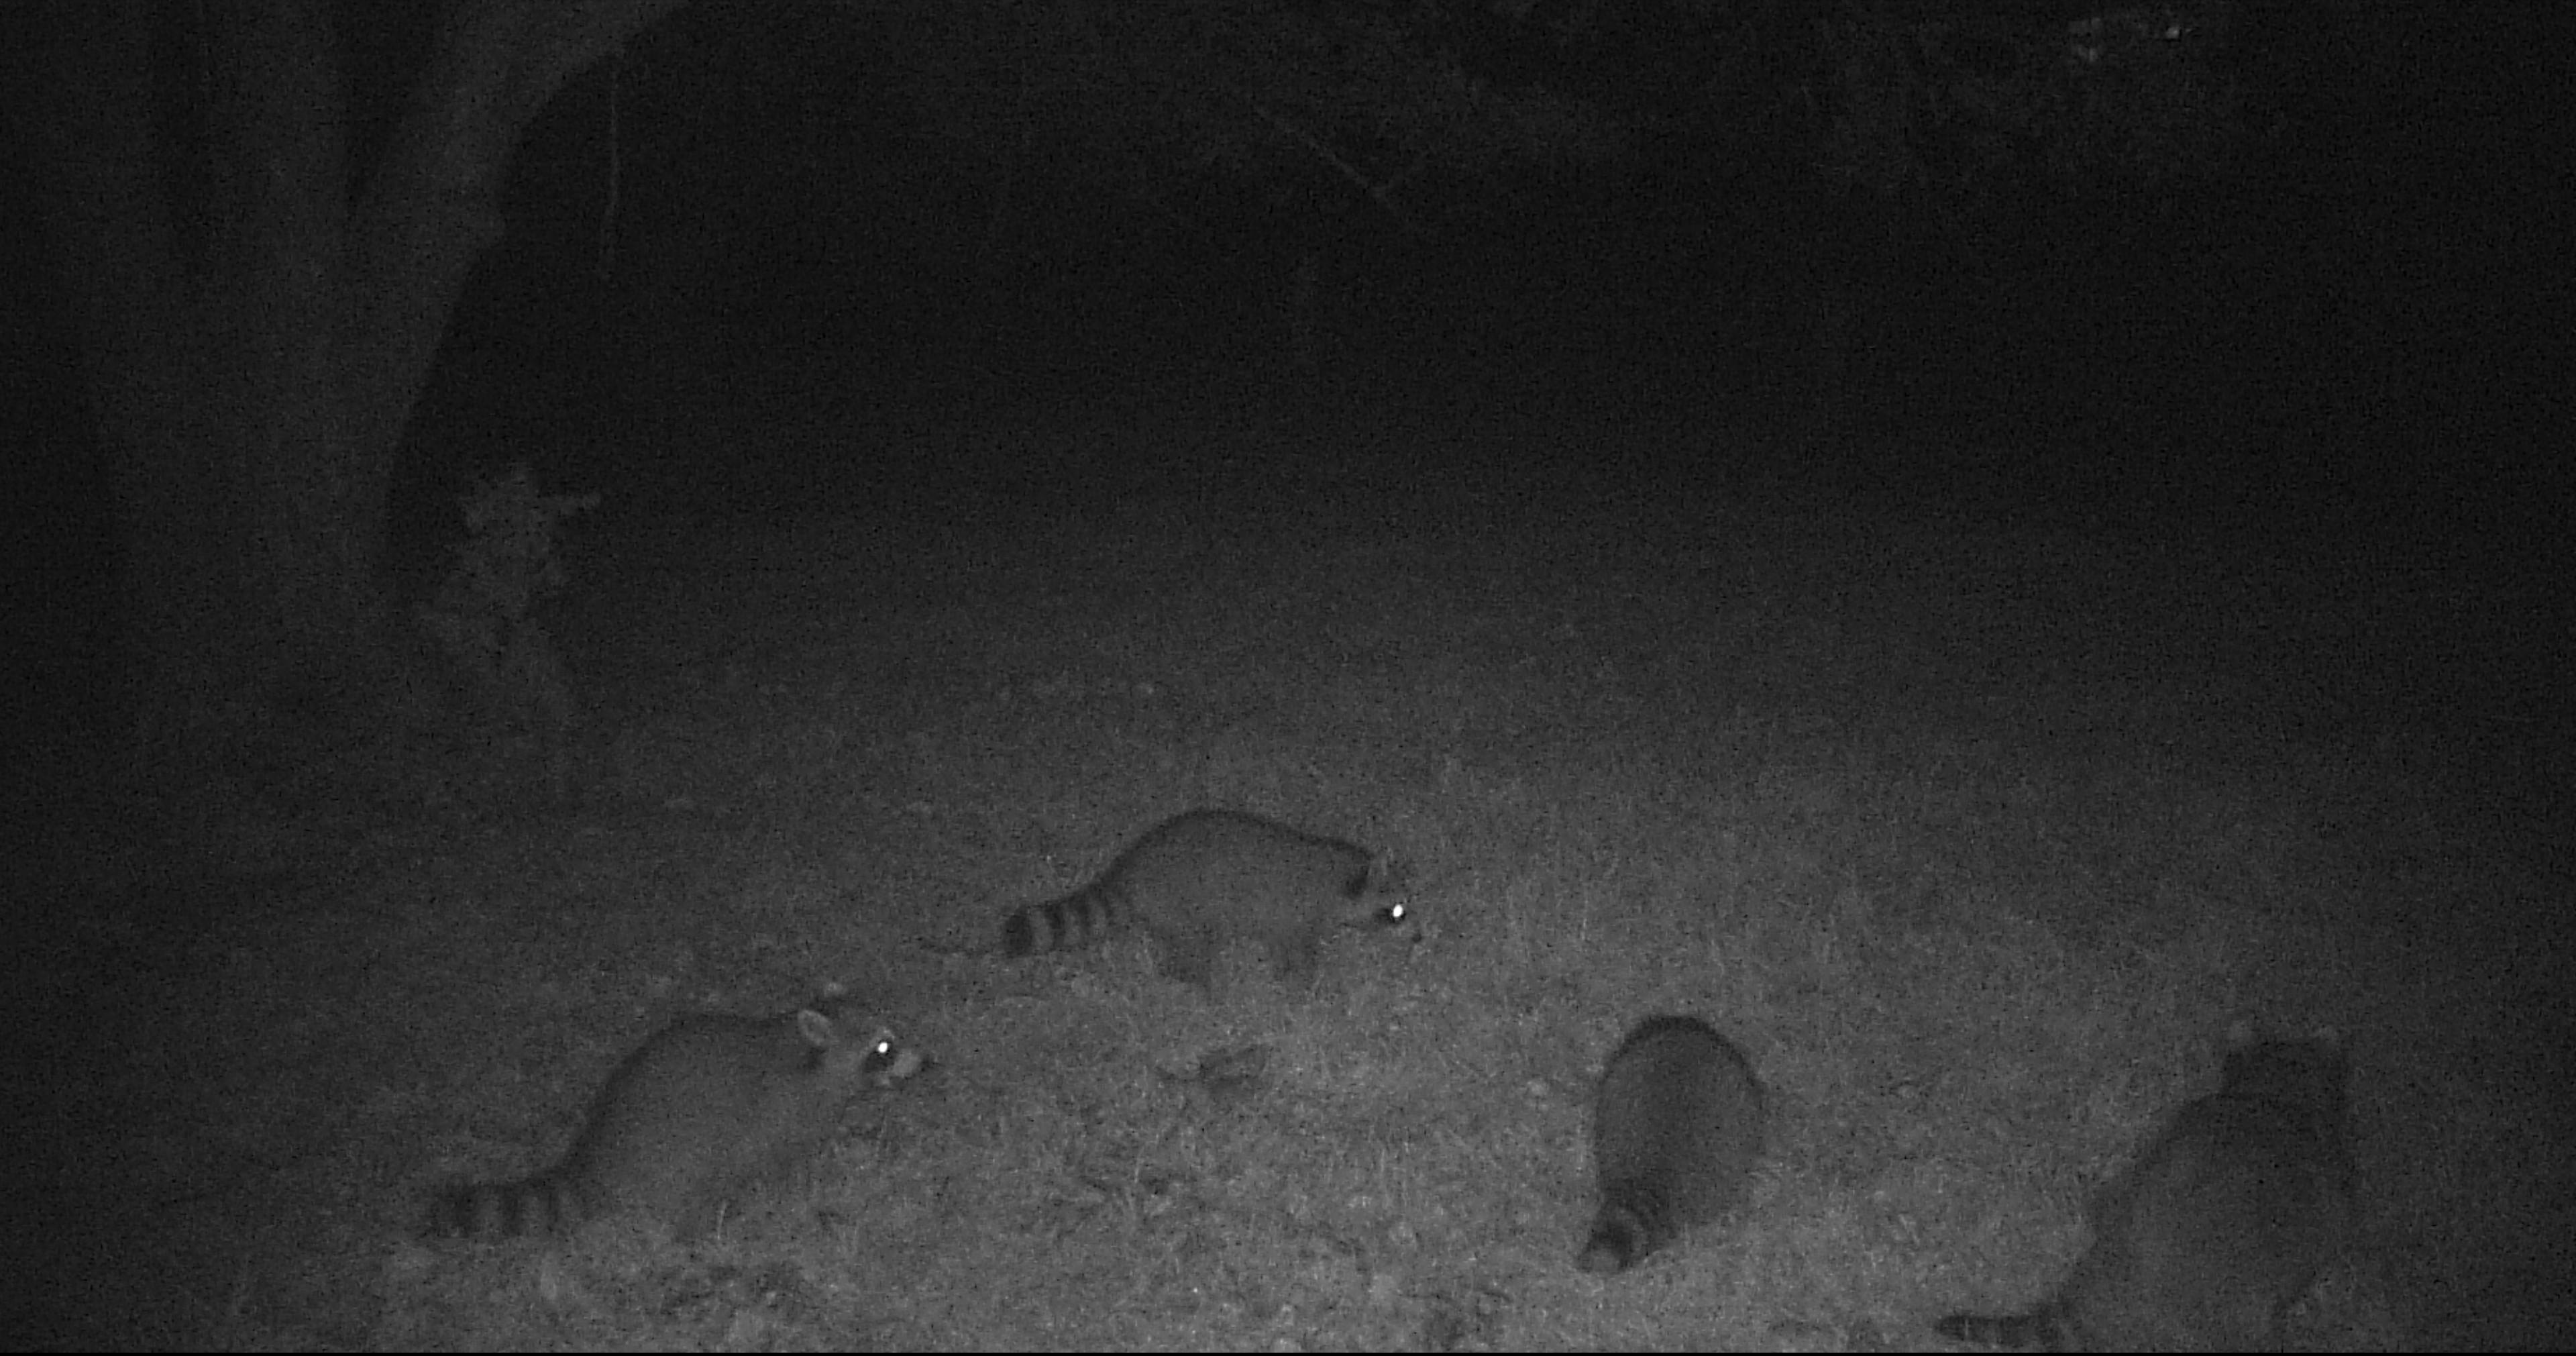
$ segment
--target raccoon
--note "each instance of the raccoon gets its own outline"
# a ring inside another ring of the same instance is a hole
[[[1937,1332],[1960,1341],[2070,1351],[2194,1351],[2270,1349],[2282,1344],[2285,1316],[2344,1242],[2349,1227],[2354,1172],[2345,1144],[2347,1057],[2333,1032],[2297,1041],[2256,1041],[2241,1030],[2232,1037],[2218,1092],[2184,1104],[2125,1172],[2099,1194],[2089,1210],[2093,1239],[2054,1298],[2030,1313],[2007,1316],[1956,1314],[1938,1321]]]
[[[1199,809],[1171,818],[1143,834],[1091,883],[1067,896],[1018,908],[1004,921],[1004,952],[1013,958],[1089,944],[1131,919],[1155,939],[1161,974],[1208,990],[1214,960],[1229,939],[1259,939],[1268,949],[1275,973],[1301,988],[1311,984],[1323,935],[1336,924],[1398,926],[1408,921],[1403,902],[1371,898],[1372,880],[1382,874],[1374,854],[1352,843],[1306,833],[1249,813]]]
[[[1610,1059],[1597,1088],[1592,1147],[1602,1199],[1577,1265],[1586,1272],[1615,1273],[1633,1265],[1689,1228],[1737,1210],[1748,1197],[1751,1170],[1764,1151],[1766,1113],[1764,1093],[1743,1053],[1700,1019],[1685,1016],[1659,1016],[1642,1021],[1630,1031]]]
[[[713,1224],[720,1210],[754,1181],[802,1161],[831,1137],[846,1102],[863,1088],[887,1086],[922,1067],[918,1054],[898,1047],[885,1029],[861,1037],[846,1004],[826,1003],[763,1019],[710,1014],[683,1019],[659,1031],[619,1065],[598,1094],[585,1129],[556,1167],[521,1181],[461,1187],[444,1193],[433,1210],[429,1231],[435,1237],[494,1239],[538,1233],[564,1234],[599,1218],[633,1213],[685,1243]]]

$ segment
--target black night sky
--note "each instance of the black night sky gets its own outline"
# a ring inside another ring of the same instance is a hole
[[[1390,435],[1459,427],[1822,430],[1786,469],[1840,494],[1953,497],[2005,512],[2192,532],[2230,524],[2267,533],[2465,535],[2560,488],[2562,286],[2539,267],[2554,229],[2540,160],[2555,115],[2542,26],[2419,9],[2238,8],[2216,65],[2242,84],[2243,161],[2141,192],[1998,189],[1972,221],[1818,182],[1729,85],[1728,44],[1697,27],[1567,48],[1454,18],[1432,36],[1472,78],[1598,100],[1639,129],[1619,159],[1443,190],[1391,211],[1318,155],[1221,164],[1173,135],[1105,157],[1049,153],[1060,127],[1032,132],[1024,159],[940,125],[898,63],[930,42],[909,7],[697,3],[637,41],[616,74],[613,212],[610,70],[578,76],[533,127],[514,164],[506,240],[484,260],[459,308],[404,465],[395,559],[436,553],[440,506],[474,467],[505,456],[620,481],[626,504],[812,502],[817,495],[943,494],[952,473],[1042,479],[1064,471],[1016,450],[1010,468],[923,467],[701,434],[703,421],[816,423],[899,432],[978,425],[1078,429],[1167,410],[1275,395],[1298,265],[1314,259],[1317,342],[1291,401],[1300,418]],[[10,224],[10,418],[23,477],[13,501],[66,531],[92,506],[61,296],[25,217]],[[398,111],[429,22],[414,8],[372,7],[346,24],[353,112],[377,129]],[[1638,468],[1659,478],[1710,474],[1695,456]],[[1064,133],[1089,149],[1149,118]],[[1382,187],[1397,175],[1351,146],[1350,166]],[[1744,35],[1774,34],[1781,16],[1747,6]],[[1843,343],[1818,340],[1813,306],[1831,306]],[[1844,384],[1819,394],[1819,361]]]

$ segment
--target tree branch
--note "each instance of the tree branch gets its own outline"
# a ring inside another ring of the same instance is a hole
[[[1258,115],[1281,133],[1298,142],[1356,186],[1410,237],[1426,238],[1428,233],[1397,206],[1386,188],[1369,180],[1354,166],[1326,145],[1289,121],[1261,101],[1253,100],[1250,104]]]

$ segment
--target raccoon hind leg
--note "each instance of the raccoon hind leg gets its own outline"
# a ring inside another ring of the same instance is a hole
[[[1173,925],[1149,926],[1157,952],[1157,970],[1163,976],[1196,986],[1203,991],[1211,990],[1214,959],[1218,949],[1214,935],[1204,926],[1193,924]]]
[[[1318,929],[1309,927],[1272,935],[1268,940],[1273,972],[1281,982],[1301,992],[1312,988],[1318,971],[1320,939]]]

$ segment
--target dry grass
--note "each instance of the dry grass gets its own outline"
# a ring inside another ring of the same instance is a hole
[[[1734,504],[1653,516],[1523,492],[1286,503],[1195,487],[1164,501],[932,530],[850,519],[705,530],[654,558],[595,556],[558,631],[595,700],[577,804],[544,813],[381,821],[218,921],[161,975],[190,995],[186,1020],[64,1126],[101,1155],[80,1256],[47,1274],[62,1333],[233,1346],[903,1348],[1885,1347],[1921,1344],[1941,1311],[2035,1298],[2079,1245],[2078,1206],[2167,1103],[2207,1087],[2230,1019],[2342,1026],[2358,1044],[2364,1137],[2407,1145],[2412,1175],[2379,1179],[2373,1240],[2456,1218],[2475,1194],[2465,1134],[2399,1139],[2473,1095],[2407,1035],[2429,1007],[2379,983],[2358,894],[2390,880],[2358,855],[2440,844],[2348,740],[2282,727],[2275,640],[2181,564],[2098,541]],[[604,1070],[662,1020],[700,1006],[772,1011],[831,978],[869,992],[938,1069],[855,1110],[842,1141],[691,1251],[598,1230],[575,1245],[434,1251],[410,1233],[433,1185],[536,1168],[562,1149]],[[1012,965],[985,955],[1006,907],[1077,883],[1138,828],[1189,805],[1239,805],[1398,852],[1429,934],[1415,949],[1341,939],[1312,1001],[1293,1002],[1239,957],[1212,1002],[1152,976],[1142,943]],[[1697,1012],[1745,1046],[1775,1096],[1774,1151],[1749,1214],[1607,1282],[1571,1266],[1591,1206],[1583,1143],[1588,1080],[1619,1031],[1653,1011]],[[2377,1251],[2315,1305],[2314,1345],[2389,1345],[2423,1280]],[[1175,1082],[1205,1054],[1251,1043],[1272,1051],[1254,1095],[1219,1106]],[[2478,1093],[2493,1133],[2522,1113]]]

